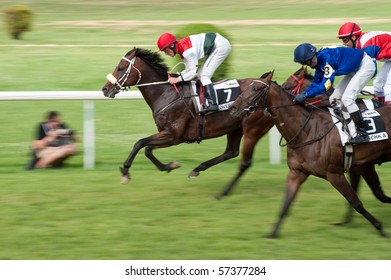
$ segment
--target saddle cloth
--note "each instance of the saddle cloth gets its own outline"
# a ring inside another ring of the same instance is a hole
[[[378,112],[374,110],[374,105],[372,100],[366,99],[362,99],[366,107],[366,110],[362,112],[363,119],[367,124],[368,129],[367,132],[369,136],[371,142],[379,141],[388,139],[388,135],[385,129],[383,120]],[[328,108],[333,120],[333,121],[338,129],[341,141],[344,147],[349,142],[350,138],[356,136],[356,129],[354,123],[350,118],[349,113],[343,107],[342,114],[345,120],[342,122],[337,118],[333,108]]]
[[[234,101],[241,93],[239,84],[237,80],[233,79],[234,80],[224,80],[219,82],[213,83],[214,88],[216,93],[216,100],[218,105],[219,111],[223,111],[228,110],[230,106]],[[191,82],[194,95],[193,101],[195,108],[198,113],[202,111],[202,104],[201,100],[205,100],[203,96],[200,97],[200,88],[195,80]],[[208,104],[207,100],[204,101]]]

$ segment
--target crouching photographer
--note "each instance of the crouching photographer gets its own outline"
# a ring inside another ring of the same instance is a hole
[[[61,167],[66,159],[76,154],[77,152],[77,145],[74,143],[78,140],[74,135],[72,130],[67,128],[65,124],[60,121],[59,113],[55,111],[48,112],[46,121],[39,124],[36,141],[35,139],[32,143],[32,151],[33,157],[32,161],[28,164],[27,169],[54,167]]]

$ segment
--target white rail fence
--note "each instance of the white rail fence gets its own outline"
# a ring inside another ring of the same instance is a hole
[[[84,112],[83,115],[83,146],[84,148],[83,163],[85,169],[95,169],[95,125],[94,100],[107,99],[107,97],[104,97],[101,91],[32,91],[30,92],[0,92],[0,101],[13,100],[84,100],[83,107]],[[269,133],[269,156],[271,164],[279,164],[281,161],[281,150],[279,146],[279,141],[280,135],[277,129],[274,126]],[[119,92],[116,96],[116,99],[141,99],[143,95],[138,91]],[[363,89],[373,93],[373,87],[370,86]]]

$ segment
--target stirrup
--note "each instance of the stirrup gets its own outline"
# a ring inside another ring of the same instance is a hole
[[[214,104],[210,104],[206,107],[203,106],[203,110],[202,111],[203,113],[215,111],[218,111],[219,107],[218,109],[218,105]]]
[[[219,109],[218,105],[212,100],[208,98],[207,99],[208,101],[208,105],[204,104],[202,106],[202,112],[207,112],[218,111]]]
[[[344,119],[342,111],[343,110],[339,107],[335,107],[334,106],[333,111],[335,115],[335,117],[338,117],[336,118],[342,120]]]
[[[364,133],[360,134],[359,134],[355,136],[356,137],[350,139],[349,143],[354,144],[358,144],[370,142],[370,138],[369,138],[368,134]]]

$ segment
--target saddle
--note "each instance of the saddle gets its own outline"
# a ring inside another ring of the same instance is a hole
[[[217,111],[224,111],[229,109],[231,105],[241,93],[241,90],[238,81],[234,79],[230,80],[224,80],[217,82],[213,83],[214,88],[216,93],[216,100],[219,110]],[[200,113],[202,110],[202,105],[207,101],[204,97],[204,88],[198,79],[197,81],[191,81],[192,89],[194,94],[192,99],[197,113]]]
[[[385,129],[384,122],[379,113],[375,109],[384,106],[379,102],[374,99],[357,99],[357,103],[361,109],[363,118],[367,125],[367,129],[366,131],[369,137],[371,142],[379,141],[388,139],[388,135]],[[340,110],[334,108],[328,107],[330,113],[334,122],[338,129],[342,144],[344,146],[349,142],[350,138],[356,136],[356,129],[354,124],[350,117],[350,115],[344,107]],[[364,103],[361,106],[360,103]]]

